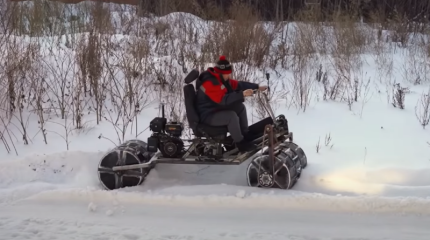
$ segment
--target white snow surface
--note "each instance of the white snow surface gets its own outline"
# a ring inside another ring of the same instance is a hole
[[[101,157],[115,146],[109,141],[97,138],[101,133],[107,138],[116,140],[116,134],[109,123],[87,126],[87,130],[71,135],[69,151],[62,137],[50,134],[46,145],[38,135],[37,116],[29,115],[28,136],[35,136],[28,146],[19,141],[14,142],[18,152],[18,156],[0,149],[0,240],[60,239],[171,240],[237,239],[330,240],[412,240],[429,239],[430,209],[430,185],[429,130],[419,125],[414,110],[421,93],[428,90],[428,84],[414,85],[405,83],[411,90],[406,97],[405,110],[394,108],[387,100],[385,85],[376,80],[379,76],[372,56],[364,55],[365,62],[363,69],[372,80],[368,102],[355,104],[350,111],[345,103],[323,101],[316,95],[305,113],[288,105],[289,99],[279,99],[276,105],[276,114],[286,114],[297,144],[303,148],[307,155],[309,164],[296,186],[291,190],[258,189],[247,186],[245,172],[248,161],[239,166],[211,166],[159,165],[151,171],[143,185],[114,191],[104,191],[98,182],[97,166]],[[140,131],[146,128],[150,120],[158,114],[157,104],[151,104],[138,119]],[[395,69],[407,65],[401,52],[393,54]],[[251,123],[256,121],[254,111],[248,101],[248,114]],[[325,146],[324,139],[328,133],[332,137],[331,143]],[[138,137],[145,141],[150,134],[148,130]],[[317,139],[321,139],[321,149],[316,153]],[[128,134],[127,139],[133,139],[133,134]],[[292,75],[287,70],[284,76]]]

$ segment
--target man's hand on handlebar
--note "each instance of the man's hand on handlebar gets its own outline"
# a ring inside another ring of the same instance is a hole
[[[266,86],[260,86],[259,88],[254,90],[250,89],[248,89],[244,91],[243,92],[244,97],[246,97],[251,96],[258,91],[264,91],[268,89],[268,87]]]
[[[252,89],[248,89],[244,91],[243,92],[243,96],[246,97],[254,95],[253,94],[253,90]]]
[[[259,86],[258,90],[260,91],[264,91],[268,89],[268,86]]]

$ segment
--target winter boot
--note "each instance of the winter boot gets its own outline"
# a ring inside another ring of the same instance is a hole
[[[254,143],[248,141],[244,139],[240,142],[236,143],[236,147],[238,148],[239,152],[248,152],[256,149],[257,147],[257,145],[253,144]]]
[[[247,132],[243,134],[244,140],[250,142],[251,142],[256,139],[256,136],[253,134],[249,132]]]

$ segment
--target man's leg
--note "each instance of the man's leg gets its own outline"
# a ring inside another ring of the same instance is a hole
[[[238,115],[234,111],[226,110],[222,111],[216,112],[209,116],[204,122],[205,124],[213,126],[223,126],[227,125],[228,130],[230,133],[234,142],[237,143],[241,142],[243,140],[243,136],[241,132],[241,128]]]
[[[245,105],[241,103],[241,104],[236,105],[234,109],[233,109],[237,115],[239,119],[240,127],[242,134],[246,134],[248,131],[248,126],[247,111]]]

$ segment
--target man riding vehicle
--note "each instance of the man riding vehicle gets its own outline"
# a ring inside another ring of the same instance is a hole
[[[248,133],[248,123],[246,107],[243,103],[246,97],[253,95],[253,90],[258,90],[263,91],[267,89],[267,86],[259,86],[258,84],[231,79],[232,66],[225,56],[221,56],[214,67],[209,68],[200,74],[197,83],[197,95],[196,106],[202,122],[208,125],[215,126],[227,126],[233,140],[240,152],[244,152],[254,150],[257,146],[250,141],[251,136]]]

